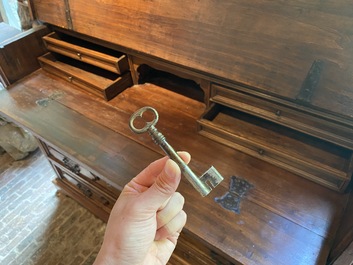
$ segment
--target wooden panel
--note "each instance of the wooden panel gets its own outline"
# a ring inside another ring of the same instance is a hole
[[[350,30],[353,26],[353,7],[349,2],[342,0],[320,2],[296,0],[289,3],[278,1],[224,1],[220,4],[215,1],[159,1],[155,2],[126,0],[122,1],[96,1],[70,0],[70,6],[74,29],[81,33],[89,35],[178,64],[248,85],[254,88],[292,100],[295,100],[314,61],[319,60],[323,61],[323,67],[316,79],[318,85],[314,88],[311,105],[329,112],[337,113],[352,121],[353,113],[353,93],[351,87],[353,80],[351,73],[353,65],[352,38],[350,38]]]
[[[226,265],[231,265],[235,263],[228,261],[221,255],[214,251],[210,247],[195,239],[193,236],[186,232],[182,232],[178,240],[178,243],[176,248],[171,259],[170,259],[168,264],[173,265],[183,264],[184,265],[192,265],[196,264],[209,265],[219,264]]]
[[[258,189],[253,190],[251,194],[255,194],[256,200],[273,211],[284,214],[309,229],[313,229],[319,234],[323,235],[327,233],[329,219],[325,218],[313,212],[312,208],[320,205],[322,196],[332,203],[338,200],[338,204],[344,204],[344,198],[324,188],[301,179],[292,175],[271,167],[267,171],[263,170],[269,165],[260,163],[253,168],[241,167],[243,163],[249,163],[247,156],[206,139],[207,138],[197,135],[196,121],[203,113],[206,107],[200,103],[164,89],[151,85],[135,86],[126,90],[107,104],[73,89],[68,85],[59,81],[53,83],[52,78],[41,73],[23,81],[28,91],[36,90],[38,83],[41,82],[41,91],[45,97],[52,98],[58,90],[63,91],[56,100],[83,115],[129,138],[160,153],[163,153],[158,146],[154,145],[152,141],[148,136],[142,137],[134,135],[126,125],[131,114],[140,107],[145,106],[147,102],[161,112],[159,124],[163,128],[173,128],[172,131],[162,131],[176,150],[187,149],[191,151],[193,158],[192,165],[195,171],[200,174],[204,172],[206,165],[214,164],[216,168],[221,167],[230,175],[236,172],[247,177],[249,181],[257,183]],[[335,215],[335,207],[326,205],[320,211],[325,211],[324,216]],[[305,199],[300,203],[296,195],[301,193],[305,193]],[[275,196],[281,198],[276,205],[272,204]],[[81,98],[81,104],[77,104],[76,98]],[[305,190],[316,191],[306,194]],[[269,184],[268,179],[274,180]],[[222,160],[218,155],[222,153]],[[292,205],[290,201],[297,201]],[[332,219],[335,223],[340,221]],[[291,205],[288,209],[287,202]],[[229,168],[229,164],[235,166]],[[225,180],[224,185],[228,186]],[[106,117],[101,120],[101,116]]]
[[[46,49],[41,38],[49,32],[45,26],[39,26],[39,27],[31,29],[25,32],[18,34],[14,37],[7,40],[1,43],[0,52],[0,66],[2,71],[1,75],[3,75],[7,85],[13,83],[18,80],[29,74],[39,68],[40,66],[37,60],[37,57],[43,55],[46,51]]]
[[[339,224],[346,196],[338,194],[287,172],[197,135],[196,128],[196,120],[204,110],[203,104],[164,89],[151,85],[133,86],[109,102],[93,98],[57,78],[39,71],[25,79],[19,84],[0,94],[0,111],[18,122],[35,131],[38,136],[44,137],[58,148],[86,165],[89,169],[103,176],[118,188],[146,165],[162,154],[158,147],[154,145],[149,136],[138,136],[131,133],[126,123],[131,113],[148,102],[160,112],[160,120],[157,127],[165,134],[169,142],[178,150],[182,149],[190,151],[193,158],[190,166],[199,175],[212,164],[224,175],[225,181],[207,197],[202,199],[184,178],[179,189],[186,198],[185,209],[189,215],[185,230],[207,247],[233,263],[250,264],[322,264],[327,256],[330,244]],[[255,186],[241,204],[241,214],[237,215],[224,209],[214,202],[214,198],[221,196],[228,191],[229,181],[231,175],[236,175],[246,179]],[[48,106],[44,107],[34,103],[41,99],[49,99]]]
[[[56,25],[63,28],[70,28],[71,24],[71,21],[68,21],[69,14],[68,1],[66,0],[59,0],[55,1],[45,0],[30,0],[32,8],[33,7],[34,7],[34,11],[36,18],[42,21]]]

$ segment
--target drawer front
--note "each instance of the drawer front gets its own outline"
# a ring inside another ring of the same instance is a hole
[[[199,133],[211,139],[278,166],[325,186],[338,191],[344,191],[350,179],[352,172],[352,151],[292,130],[265,120],[216,104],[198,121],[199,127]]]
[[[89,72],[72,65],[57,60],[54,55],[49,53],[45,55],[38,58],[42,69],[63,79],[81,88],[82,89],[102,98],[109,100],[113,98],[122,91],[132,85],[132,80],[130,72],[128,72],[120,76],[117,75],[111,79],[106,78],[94,73],[95,72]]]
[[[188,265],[200,264],[201,265],[215,265],[213,264],[222,265],[231,265],[235,264],[231,262],[224,257],[220,255],[214,251],[210,249],[199,241],[195,239],[189,234],[182,232],[178,240],[177,246],[168,264],[175,265],[175,264]]]
[[[88,200],[93,203],[107,212],[110,212],[115,203],[116,199],[107,194],[104,193],[92,186],[87,182],[83,179],[79,178],[79,177],[64,170],[54,164],[52,164],[60,179],[64,184],[68,186],[72,189],[77,191],[78,193],[82,195]]]
[[[346,121],[340,121],[338,117],[329,118],[329,114],[322,117],[318,114],[310,113],[303,111],[304,107],[299,107],[297,109],[274,102],[263,98],[248,94],[242,91],[244,88],[239,87],[239,90],[228,88],[218,85],[212,83],[211,90],[211,101],[217,103],[260,117],[311,135],[347,148],[353,149],[353,124]]]
[[[38,58],[41,66],[44,70],[61,78],[75,85],[79,86],[79,87],[92,93],[97,96],[102,96],[103,88],[100,87],[84,79],[85,73],[79,69],[56,61],[56,60],[50,53]],[[88,73],[87,76],[91,76]],[[87,80],[94,78],[92,77]]]
[[[43,39],[49,51],[55,52],[66,56],[86,63],[91,64],[104,69],[120,74],[124,73],[129,70],[128,61],[126,55],[118,53],[115,56],[104,53],[104,47],[94,45],[82,40],[79,40],[73,37],[67,37],[67,41],[61,40],[57,33],[53,32],[53,33],[43,37]],[[95,48],[85,48],[91,46]],[[70,43],[70,39],[71,39],[73,43]]]
[[[120,191],[112,186],[108,183],[101,179],[101,177],[91,171],[77,161],[63,154],[63,153],[41,141],[40,142],[43,151],[47,154],[48,158],[53,162],[59,167],[65,170],[69,171],[90,185],[95,187],[100,190],[108,194],[112,197],[116,199],[120,195]]]

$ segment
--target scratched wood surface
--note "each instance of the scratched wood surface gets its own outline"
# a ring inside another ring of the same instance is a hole
[[[209,140],[196,133],[196,119],[200,117],[205,108],[203,104],[165,89],[149,84],[131,87],[109,102],[79,90],[68,83],[40,70],[8,89],[0,92],[0,112],[28,128],[40,137],[45,139],[60,149],[81,161],[91,169],[113,182],[120,188],[132,177],[152,161],[162,155],[162,151],[154,145],[148,135],[133,135],[127,125],[131,112],[147,104],[157,108],[160,114],[160,120],[157,126],[176,150],[187,150],[193,155],[191,166],[197,174],[201,174],[213,164],[225,178],[221,185],[203,200],[187,181],[183,180],[179,189],[186,199],[185,209],[188,214],[188,221],[185,230],[198,244],[224,256],[235,264],[306,264],[323,264],[327,257],[342,215],[347,196],[336,193],[268,164]],[[254,185],[242,202],[240,215],[226,210],[214,201],[214,197],[220,197],[228,191],[231,175],[242,177]]]
[[[68,2],[64,0],[58,1],[34,1],[30,0],[31,4],[31,7],[32,5],[34,10],[33,12],[35,17],[40,19],[42,21],[56,25],[62,28],[69,28],[70,23],[67,19],[68,11],[69,11],[66,7],[65,2]]]
[[[209,1],[188,0],[178,1],[167,0],[146,1],[126,0],[118,1],[110,0],[98,1],[70,0],[70,11],[72,24],[75,31],[101,39],[184,66],[229,80],[251,86],[255,89],[293,101],[300,94],[300,90],[313,63],[318,60],[324,65],[308,86],[313,90],[311,106],[325,111],[339,114],[353,121],[353,91],[351,87],[353,80],[352,70],[353,60],[352,30],[353,26],[353,6],[350,1],[342,0],[316,1],[295,0],[291,1],[249,1],[245,0]],[[39,19],[61,26],[68,24],[64,16],[58,17],[63,11],[63,5],[53,9],[53,1],[33,0]]]

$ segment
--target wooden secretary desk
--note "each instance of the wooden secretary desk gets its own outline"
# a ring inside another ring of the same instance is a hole
[[[192,156],[191,168],[200,175],[213,164],[224,177],[224,181],[206,197],[202,198],[184,178],[178,190],[184,195],[188,220],[169,264],[239,264],[304,265],[332,263],[353,239],[353,202],[350,186],[353,168],[353,5],[343,0],[319,1],[235,1],[133,1],[31,0],[33,17],[44,23],[49,31],[39,38],[45,48],[38,60],[38,69],[0,92],[0,114],[33,132],[57,174],[56,185],[102,219],[107,220],[109,213],[123,186],[142,169],[164,154],[147,135],[134,135],[128,127],[129,118],[134,111],[146,105],[156,108],[160,116],[157,126],[175,149],[189,151]],[[8,58],[14,58],[17,54],[7,54]]]

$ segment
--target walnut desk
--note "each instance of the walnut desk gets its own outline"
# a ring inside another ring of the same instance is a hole
[[[51,32],[43,38],[47,51],[39,59],[42,68],[14,84],[0,94],[0,113],[36,134],[58,176],[56,185],[105,220],[122,187],[143,168],[163,154],[148,136],[132,134],[127,126],[130,115],[144,105],[152,105],[160,114],[159,128],[175,149],[185,149],[193,155],[191,167],[200,175],[213,164],[226,179],[208,197],[202,198],[183,180],[179,191],[185,196],[188,221],[170,264],[322,264],[333,261],[353,239],[351,181],[353,169],[353,54],[352,50],[353,6],[346,1],[250,1],[241,0],[217,1],[158,1],[112,0],[96,1],[68,0],[59,1],[31,0],[32,15],[47,25]],[[232,185],[241,179],[253,187],[241,196],[234,197]],[[234,201],[240,201],[240,208],[232,208]]]
[[[152,84],[137,85],[130,87],[109,102],[77,89],[71,84],[42,70],[38,70],[0,93],[0,111],[3,115],[31,131],[38,137],[49,160],[59,175],[55,183],[66,192],[100,217],[106,220],[110,210],[122,187],[145,166],[162,155],[158,147],[147,137],[134,135],[128,128],[129,117],[134,110],[148,103],[159,110],[160,115],[159,128],[176,148],[188,150],[193,156],[191,166],[199,175],[212,164],[222,173],[225,178],[221,185],[205,198],[201,197],[185,179],[178,190],[185,196],[186,202],[185,209],[188,215],[188,221],[170,264],[324,264],[334,240],[343,212],[343,207],[348,197],[269,164],[204,137],[197,133],[197,120],[205,110],[205,104]],[[254,185],[241,202],[239,214],[225,209],[213,199],[223,196],[229,189],[230,176],[242,177]]]

